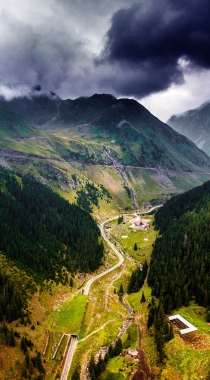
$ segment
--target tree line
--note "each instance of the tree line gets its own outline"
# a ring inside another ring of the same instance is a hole
[[[6,345],[12,347],[20,345],[20,349],[25,356],[24,360],[20,367],[21,375],[21,379],[26,378],[24,379],[43,380],[45,376],[45,369],[42,360],[40,351],[33,354],[29,353],[29,348],[31,352],[34,346],[33,342],[29,339],[24,336],[20,339],[20,334],[16,331],[14,332],[12,328],[8,328],[4,322],[0,327],[0,344]]]
[[[181,195],[174,197],[158,210],[155,216],[155,227],[160,230],[160,235],[156,240],[154,245],[148,278],[148,283],[152,288],[152,295],[163,298],[163,306],[165,313],[170,314],[172,310],[180,308],[183,305],[188,306],[191,299],[195,299],[198,304],[205,307],[209,310],[210,302],[210,181]]]
[[[147,274],[148,269],[148,265],[146,260],[145,262],[142,269],[138,267],[137,269],[133,271],[130,277],[128,285],[127,292],[128,294],[138,292],[143,285]]]
[[[121,339],[119,337],[114,344],[109,345],[108,350],[103,359],[100,355],[97,361],[95,361],[94,356],[92,353],[91,358],[88,364],[89,377],[90,379],[91,380],[101,379],[101,375],[105,370],[107,366],[109,359],[113,358],[121,354],[123,348]],[[80,379],[80,370],[79,366],[77,366],[72,376],[72,380],[76,380]]]
[[[165,344],[169,341],[174,338],[173,328],[171,324],[169,324],[167,320],[165,315],[162,300],[161,298],[157,306],[156,305],[153,297],[151,303],[151,304],[147,305],[149,306],[149,310],[147,324],[147,328],[149,329],[149,333],[154,336],[156,346],[158,355],[158,362],[162,363],[163,361],[166,357],[165,348]]]
[[[61,269],[64,265],[70,273],[78,270],[86,272],[93,271],[97,269],[101,263],[103,256],[103,245],[99,240],[100,231],[96,223],[90,215],[79,207],[65,200],[51,190],[29,176],[18,176],[0,167],[0,249],[6,256],[44,278],[48,278],[55,279],[57,273],[61,273]]]
[[[5,319],[9,323],[22,317],[23,313],[23,309],[25,304],[25,300],[23,296],[23,294],[22,296],[12,280],[6,275],[1,272],[1,269],[0,271],[0,322],[1,322]]]

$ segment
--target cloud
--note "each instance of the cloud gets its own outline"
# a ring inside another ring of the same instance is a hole
[[[198,70],[210,68],[210,24],[208,19],[210,12],[210,3],[205,0],[185,0],[184,2],[180,0],[173,1],[165,0],[159,0],[158,2],[150,1],[132,4],[129,8],[119,10],[113,15],[110,29],[107,33],[107,38],[105,46],[100,55],[95,62],[96,65],[109,65],[118,67],[118,73],[113,83],[113,88],[126,95],[131,95],[142,97],[169,88],[171,84],[182,84],[184,79],[183,72],[183,68],[180,62],[181,58],[188,62],[188,70]]]
[[[1,55],[0,68],[1,73],[0,78],[1,83],[6,85],[11,83],[24,82],[33,85],[40,82],[45,87],[49,87],[56,90],[74,68],[78,59],[83,59],[88,57],[82,42],[78,42],[75,38],[69,35],[65,30],[61,30],[57,27],[55,28],[51,25],[42,24],[37,28],[22,21],[16,19],[5,11],[1,18],[1,32],[4,37],[0,46]]]
[[[36,7],[33,0],[22,0],[20,5],[14,0],[9,0],[5,2],[0,1],[0,53],[1,57],[0,64],[0,83],[11,88],[11,84],[26,83],[32,86],[39,84],[57,93],[63,97],[76,97],[86,92],[92,93],[94,89],[100,90],[97,86],[97,75],[93,62],[94,56],[99,54],[103,45],[103,37],[107,30],[109,20],[113,12],[119,9],[128,0],[108,0],[104,2],[80,0],[76,2],[71,0],[50,0],[46,3],[41,0],[36,0]]]
[[[31,88],[26,84],[21,84],[17,86],[11,85],[12,86],[0,85],[0,96],[4,97],[5,100],[9,101],[14,98],[22,97],[26,97],[30,96],[31,90]]]
[[[198,107],[205,102],[210,100],[210,87],[205,85],[206,83],[210,83],[210,70],[203,70],[200,72],[194,72],[192,73],[184,72],[184,81],[182,85],[178,85],[174,84],[166,91],[161,92],[142,98],[140,102],[152,113],[163,121],[165,122],[174,114],[178,114],[186,111],[187,110],[194,109]]]
[[[19,3],[15,0],[0,1],[0,81],[1,85],[0,93],[6,97],[16,96],[27,93],[26,86],[24,91],[13,84],[26,83],[30,88],[38,84],[54,92],[62,98],[75,98],[81,96],[89,96],[95,93],[111,93],[117,97],[123,96],[134,97],[138,99],[154,94],[160,94],[173,86],[184,89],[186,74],[195,76],[200,72],[209,68],[210,47],[209,24],[208,18],[210,6],[206,0],[137,0],[129,0],[109,0],[105,1],[91,0],[70,0],[50,1],[36,0],[36,7],[33,0],[23,0]]]

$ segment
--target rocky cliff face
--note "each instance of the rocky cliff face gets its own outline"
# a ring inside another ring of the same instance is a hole
[[[210,102],[201,105],[198,109],[190,110],[182,114],[174,115],[168,120],[167,124],[179,133],[187,137],[191,140],[201,149],[209,155],[210,155]]]

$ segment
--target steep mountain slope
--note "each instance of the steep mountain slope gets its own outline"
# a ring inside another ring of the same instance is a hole
[[[62,100],[54,93],[42,88],[41,86],[37,86],[32,88],[28,96],[16,97],[10,100],[6,100],[0,95],[0,106],[14,112],[19,115],[28,120],[32,123],[37,126],[41,125],[46,124],[51,121],[56,115],[58,111],[58,107]]]
[[[162,208],[158,210],[155,216],[156,227],[160,230],[161,236],[157,238],[154,246],[148,280],[149,285],[153,288],[153,294],[159,297],[161,293],[164,301],[164,308],[166,313],[171,313],[173,309],[178,309],[183,305],[188,306],[191,299],[195,299],[198,304],[206,307],[210,307],[210,246],[209,223],[210,201],[210,182],[208,181],[201,186],[193,189],[185,193],[172,198]]]
[[[36,274],[37,277],[50,278],[62,277],[61,270],[64,266],[68,271],[73,273],[79,270],[86,272],[93,271],[97,269],[101,263],[103,255],[103,246],[99,243],[98,238],[100,234],[99,230],[95,222],[89,214],[82,210],[77,206],[71,205],[52,191],[30,177],[24,176],[23,177],[12,174],[7,170],[0,167],[0,251],[12,260],[24,266],[24,268],[30,268],[30,272]]]
[[[202,105],[196,109],[190,110],[182,114],[177,115],[173,115],[166,123],[176,130],[179,133],[183,134],[191,140],[201,149],[209,155],[210,155],[210,102],[209,102]]]
[[[53,142],[50,137],[43,132],[26,119],[11,111],[7,109],[0,107],[0,155],[12,157],[18,156],[19,157],[29,157],[33,155],[44,157],[58,157],[57,153],[53,146]]]
[[[63,126],[69,127],[69,133],[74,126],[74,132],[85,140],[94,140],[96,151],[102,153],[106,156],[115,156],[119,163],[124,165],[157,167],[160,166],[170,169],[180,170],[189,170],[200,171],[199,167],[207,169],[210,162],[207,156],[197,149],[195,145],[185,138],[176,133],[169,127],[156,118],[147,110],[136,101],[129,99],[117,99],[110,95],[98,95],[96,94],[88,98],[79,98],[75,100],[69,100],[62,102],[59,108],[59,113],[53,123],[57,130]],[[97,143],[109,144],[109,149],[103,152]]]
[[[7,109],[0,107],[0,138],[9,139],[15,139],[17,140],[21,138],[26,138],[33,137],[44,136],[46,135],[36,128],[28,120],[24,119],[17,114],[13,112],[7,110]]]
[[[56,108],[50,111],[43,99],[44,94],[41,89],[31,98],[19,98],[9,102],[4,101],[4,107],[15,107],[19,114],[23,114],[32,120],[36,114],[35,121],[39,120],[39,114],[42,121],[37,128],[19,116],[0,108],[1,119],[0,126],[0,163],[7,167],[11,167],[22,173],[31,173],[43,183],[57,191],[72,202],[76,199],[84,204],[92,203],[93,211],[99,218],[114,214],[120,210],[132,208],[138,209],[145,202],[155,203],[155,199],[163,199],[171,194],[186,190],[200,184],[209,179],[210,167],[210,158],[190,141],[156,118],[152,114],[136,101],[129,99],[117,99],[110,95],[94,95],[88,98],[62,101],[58,98],[52,99],[50,94],[46,95],[48,99]],[[84,201],[83,186],[89,203]]]

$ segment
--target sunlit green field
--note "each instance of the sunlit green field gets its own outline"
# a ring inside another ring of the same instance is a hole
[[[145,260],[149,263],[152,251],[152,245],[154,242],[157,233],[152,226],[154,216],[143,216],[142,218],[145,222],[150,224],[150,228],[147,230],[139,230],[136,228],[132,228],[132,220],[127,221],[125,214],[124,216],[124,222],[119,225],[115,223],[116,225],[112,228],[110,233],[113,238],[118,242],[119,242],[122,247],[123,251],[127,253],[130,256],[136,259],[143,264]],[[134,250],[135,242],[137,246],[137,250]],[[135,219],[133,216],[133,220]]]
[[[85,309],[87,300],[87,296],[81,295],[77,295],[63,303],[63,305],[58,309],[52,312],[49,322],[49,328],[55,331],[60,331],[66,333],[74,334],[78,334],[80,330],[83,317],[84,317]]]

